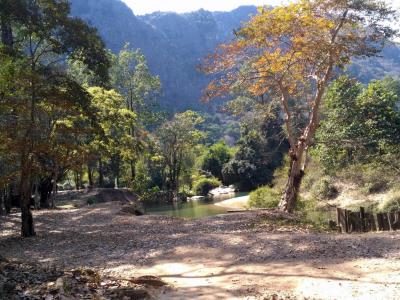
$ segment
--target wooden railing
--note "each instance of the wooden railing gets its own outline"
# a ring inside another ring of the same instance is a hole
[[[400,211],[398,212],[379,213],[375,214],[366,212],[364,207],[360,207],[360,211],[356,212],[351,211],[345,209],[337,208],[337,227],[339,232],[344,233],[360,232],[381,231],[385,231],[400,230]]]

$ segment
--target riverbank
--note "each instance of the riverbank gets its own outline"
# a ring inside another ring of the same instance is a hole
[[[221,207],[229,209],[245,209],[249,208],[248,204],[249,198],[248,194],[247,196],[238,197],[230,199],[215,203],[215,205]]]
[[[104,276],[127,278],[149,275],[158,276],[173,287],[167,294],[158,295],[157,299],[329,299],[397,299],[400,292],[400,232],[394,232],[342,235],[334,233],[318,233],[307,227],[282,225],[280,220],[290,217],[277,212],[249,212],[221,215],[194,220],[152,215],[138,217],[120,212],[122,205],[116,201],[76,209],[33,212],[38,236],[23,240],[19,236],[19,218],[17,214],[1,218],[0,230],[0,255],[8,259],[35,261],[45,265],[55,265],[61,268],[68,269],[84,266],[94,269]]]

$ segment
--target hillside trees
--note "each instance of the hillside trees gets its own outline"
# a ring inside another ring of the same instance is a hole
[[[119,135],[126,135],[136,142],[130,144],[131,148],[129,154],[122,157],[120,155],[109,157],[109,159],[105,155],[104,160],[100,160],[99,149],[95,150],[93,154],[97,159],[88,161],[87,166],[90,186],[94,186],[94,170],[97,168],[99,186],[115,186],[110,181],[111,177],[118,180],[120,176],[115,176],[123,170],[124,186],[135,186],[137,162],[144,153],[148,145],[148,131],[154,129],[161,121],[163,117],[162,113],[159,111],[157,99],[161,88],[159,78],[151,74],[144,56],[139,49],[135,50],[130,50],[128,43],[118,54],[108,53],[111,63],[110,72],[110,81],[107,87],[112,89],[123,99],[122,108],[118,100],[117,106],[110,106],[120,112],[123,107],[135,115],[135,120],[130,127],[126,127]],[[68,61],[69,68],[67,72],[82,84],[88,87],[95,87],[96,85],[92,72],[84,65],[78,61]],[[105,108],[99,101],[101,111]],[[128,177],[126,166],[129,165],[129,175]],[[104,90],[102,94],[112,95]],[[113,100],[110,104],[117,104]],[[104,182],[106,177],[109,182]],[[114,148],[109,145],[109,149]]]
[[[158,123],[160,119],[160,113],[156,113],[157,107],[157,98],[161,88],[159,76],[152,76],[149,69],[145,58],[139,49],[135,50],[130,50],[126,44],[125,47],[116,55],[112,55],[111,80],[112,86],[124,96],[125,100],[126,108],[137,113],[138,123],[142,127],[140,131],[138,127],[129,129],[129,135],[136,135],[139,141],[144,139],[141,136],[146,128],[154,128],[154,125]],[[131,177],[131,183],[135,180],[136,174],[135,170],[139,152],[144,146],[138,143],[136,149],[136,155],[131,155],[130,163]]]
[[[95,136],[89,145],[90,153],[95,156],[98,161],[99,186],[104,186],[104,168],[107,162],[110,169],[110,174],[115,181],[116,187],[120,186],[120,181],[125,161],[130,161],[135,154],[135,149],[137,149],[137,140],[135,133],[137,126],[137,117],[136,113],[126,108],[124,98],[120,94],[113,90],[108,90],[98,87],[93,87],[88,90],[92,97],[92,104],[96,111],[96,118],[101,129]]]
[[[396,34],[388,25],[393,16],[393,11],[387,7],[384,1],[332,0],[327,1],[317,0],[300,0],[294,3],[272,9],[260,9],[260,13],[254,17],[238,31],[236,40],[229,44],[220,46],[216,53],[210,56],[204,69],[209,73],[218,74],[218,78],[212,81],[207,90],[207,98],[218,97],[228,94],[236,86],[246,89],[254,96],[270,99],[279,103],[285,116],[285,127],[289,143],[290,169],[286,187],[279,206],[284,211],[292,212],[295,206],[300,187],[307,165],[307,152],[313,141],[319,122],[319,113],[326,87],[338,69],[348,64],[352,57],[374,56],[380,51],[387,40]],[[295,112],[301,111],[306,123],[296,131]]]
[[[377,162],[389,169],[399,169],[399,156],[398,147],[400,143],[400,114],[398,106],[399,94],[399,82],[389,78],[379,81],[372,81],[366,88],[355,80],[347,77],[341,77],[332,84],[327,93],[323,111],[321,125],[316,134],[316,146],[314,151],[327,172],[334,173],[355,164],[367,164]]]
[[[284,153],[287,149],[287,141],[282,130],[282,123],[278,116],[278,112],[275,111],[265,116],[251,117],[251,123],[245,120],[242,124],[241,137],[237,145],[238,149],[233,158],[229,162],[225,164],[222,170],[223,180],[225,184],[235,184],[239,189],[249,191],[262,185],[270,184],[272,182],[274,170],[282,165]]]
[[[201,163],[201,169],[205,171],[209,172],[215,177],[222,180],[222,173],[223,165],[227,163],[231,159],[231,155],[229,147],[223,142],[219,142],[207,148],[207,152]]]
[[[194,162],[189,157],[191,154],[193,149],[205,135],[198,129],[198,125],[203,122],[203,118],[193,111],[187,111],[175,115],[173,119],[164,123],[156,132],[158,153],[159,153],[159,159],[162,166],[162,171],[163,185],[164,189],[173,193],[174,198],[176,198],[180,188],[180,178],[183,172],[183,168],[189,169],[190,165],[185,165],[185,162],[190,164]]]
[[[35,234],[30,206],[32,185],[42,166],[39,158],[51,153],[50,158],[54,158],[51,169],[55,171],[60,167],[55,165],[55,160],[60,161],[60,155],[70,156],[70,143],[61,141],[68,135],[57,134],[64,130],[73,131],[74,119],[83,115],[90,118],[90,99],[85,91],[65,74],[61,64],[65,56],[81,61],[96,75],[96,80],[100,83],[107,82],[109,62],[102,42],[95,30],[80,20],[69,17],[69,5],[66,1],[43,0],[41,1],[1,1],[6,5],[18,5],[17,8],[6,9],[1,11],[2,31],[8,31],[3,36],[0,50],[1,60],[0,112],[2,116],[1,130],[4,142],[3,150],[12,154],[18,162],[14,174],[19,179],[19,192],[21,199],[22,236],[28,237]]]

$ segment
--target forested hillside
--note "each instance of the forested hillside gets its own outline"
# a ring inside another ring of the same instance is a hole
[[[205,56],[214,50],[217,45],[233,38],[233,31],[240,27],[241,23],[248,20],[250,16],[256,14],[257,10],[255,6],[243,6],[230,12],[211,12],[203,10],[187,14],[167,13],[155,13],[143,16],[136,16],[125,3],[119,0],[71,0],[72,6],[72,15],[80,17],[97,27],[107,46],[114,51],[119,51],[127,41],[134,48],[140,48],[148,60],[149,66],[153,73],[160,76],[163,88],[162,104],[171,111],[183,111],[187,109],[197,109],[204,110],[210,108],[198,102],[202,89],[207,85],[207,79],[205,75],[197,71],[197,67]],[[378,79],[386,75],[398,75],[400,68],[400,48],[392,47],[383,52],[383,58],[373,58],[366,61],[360,61],[350,68],[350,72],[358,77],[362,82],[366,83],[372,79]]]
[[[160,75],[163,88],[163,96],[160,102],[170,110],[203,109],[207,108],[198,101],[202,90],[207,84],[207,77],[196,69],[201,63],[203,58],[212,51],[219,43],[233,38],[233,29],[240,27],[241,22],[248,20],[251,15],[256,13],[256,7],[250,6],[241,7],[231,12],[226,13],[220,12],[214,13],[203,10],[187,14],[165,13],[155,13],[144,16],[137,16],[122,2],[118,0],[90,0],[86,1],[78,0],[72,0],[72,14],[86,20],[93,26],[97,27],[107,46],[114,51],[119,51],[127,42],[134,48],[140,48],[148,60],[149,66],[154,74]]]
[[[199,299],[398,299],[400,292],[400,126],[400,47],[393,42],[398,36],[395,10],[383,0],[294,0],[276,7],[243,6],[229,12],[156,13],[137,17],[122,0],[0,0],[0,299],[105,299]],[[182,1],[149,0],[136,2],[152,12],[163,4],[174,11],[188,11],[207,1],[188,0]],[[211,10],[228,10],[227,1],[209,1]]]

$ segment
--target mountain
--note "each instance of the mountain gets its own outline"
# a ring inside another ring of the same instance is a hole
[[[204,57],[213,51],[218,44],[232,39],[234,30],[240,27],[241,23],[246,21],[258,11],[255,6],[243,6],[230,12],[212,12],[201,10],[195,12],[182,14],[172,13],[155,13],[143,16],[135,16],[129,7],[120,0],[71,0],[72,15],[81,18],[96,27],[110,49],[117,53],[128,41],[131,47],[141,49],[147,58],[151,71],[155,74],[160,76],[163,88],[162,105],[172,111],[180,111],[188,109],[205,110],[209,107],[199,102],[202,90],[209,80],[205,75],[197,71],[196,67],[200,65]],[[382,58],[373,58],[366,60],[358,60],[349,68],[349,72],[365,83],[375,78],[381,78],[386,75],[399,76],[400,72],[400,48],[396,44],[384,50]]]
[[[169,13],[155,13],[143,16],[135,16],[131,9],[119,0],[71,0],[71,15],[82,18],[93,26],[97,27],[106,44],[112,51],[117,52],[128,42],[132,48],[140,48],[147,58],[151,71],[160,76],[163,88],[162,105],[173,111],[180,111],[188,109],[208,109],[205,105],[199,102],[202,90],[206,85],[208,80],[204,74],[200,73],[197,69],[205,56],[213,51],[218,44],[233,38],[233,31],[240,26],[242,22],[248,20],[252,14],[257,12],[256,7],[250,6],[243,6],[231,12],[212,12],[201,10],[196,12],[183,14]]]

